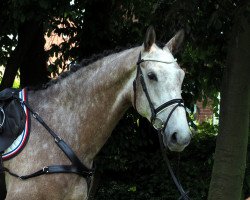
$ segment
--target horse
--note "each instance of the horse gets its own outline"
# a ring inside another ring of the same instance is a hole
[[[29,104],[54,131],[68,143],[81,161],[88,169],[92,168],[94,158],[110,136],[112,131],[127,109],[133,106],[140,115],[146,118],[157,128],[161,124],[164,145],[172,151],[182,151],[189,143],[191,139],[191,134],[188,124],[185,110],[180,102],[164,103],[176,99],[181,99],[181,88],[185,73],[179,66],[173,55],[178,49],[183,40],[184,32],[180,30],[162,49],[155,44],[155,32],[151,26],[147,31],[143,45],[127,49],[117,53],[111,54],[73,72],[42,90],[28,90]],[[43,175],[25,180],[21,180],[5,172],[6,187],[7,191],[6,200],[31,200],[64,199],[77,200],[88,199],[88,185],[86,179],[76,174],[60,173]],[[4,166],[14,173],[23,175],[32,173],[44,166],[56,164],[62,165],[70,164],[70,162],[43,127],[35,119],[31,117],[31,132],[25,148],[16,157],[4,162]]]

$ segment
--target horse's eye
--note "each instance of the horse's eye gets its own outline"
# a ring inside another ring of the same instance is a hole
[[[157,81],[158,80],[156,74],[152,73],[154,72],[150,72],[147,74],[149,79],[152,80]]]

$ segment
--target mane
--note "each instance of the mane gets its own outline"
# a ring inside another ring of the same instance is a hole
[[[105,50],[101,53],[97,54],[93,54],[91,57],[82,59],[79,63],[77,60],[76,60],[70,63],[69,66],[69,70],[61,73],[57,78],[53,79],[46,83],[41,85],[31,86],[28,87],[28,90],[34,90],[34,91],[47,89],[49,87],[56,84],[67,77],[73,74],[80,69],[88,66],[89,65],[110,55],[121,52],[128,49],[132,48],[139,45],[131,45],[129,44],[125,46],[127,47],[116,47],[115,49],[109,50]]]

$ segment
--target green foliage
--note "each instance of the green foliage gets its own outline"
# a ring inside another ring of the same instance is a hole
[[[202,122],[199,126],[198,124],[196,133],[198,138],[201,138],[205,137],[206,138],[208,136],[217,136],[218,132],[218,125],[213,125],[211,121],[212,120],[207,120],[209,121]]]
[[[143,40],[146,28],[151,24],[155,25],[157,36],[157,40],[167,42],[180,28],[184,28],[186,32],[186,42],[181,53],[177,56],[181,67],[185,69],[186,75],[183,85],[183,97],[187,106],[192,110],[195,101],[203,99],[206,104],[207,99],[212,99],[214,109],[218,109],[218,93],[227,52],[227,40],[231,30],[233,13],[240,4],[240,0],[232,1],[223,0],[219,2],[214,0],[207,1],[179,0],[174,1],[140,0],[84,0],[86,1],[76,0],[74,4],[70,4],[71,0],[5,0],[0,2],[0,65],[6,66],[7,62],[18,42],[18,27],[31,19],[43,24],[45,34],[50,37],[53,33],[71,38],[58,46],[54,44],[51,49],[47,51],[47,56],[61,55],[54,63],[48,66],[48,72],[57,74],[63,69],[65,60],[76,61],[107,49],[113,49],[118,46],[125,46],[129,43],[141,45]],[[102,181],[96,199],[156,199],[178,199],[178,193],[173,184],[160,155],[157,134],[146,121],[130,111],[120,122],[109,141],[99,155],[97,159],[99,170],[102,174]],[[212,127],[208,122],[198,126],[198,131],[189,147],[181,154],[180,171],[180,178],[184,187],[189,189],[192,199],[206,199],[215,143],[214,139],[217,132],[217,127]],[[174,166],[178,166],[178,156],[168,153]]]
[[[21,25],[29,21],[35,21],[39,24],[44,24],[45,28],[45,32],[49,31],[50,24],[54,24],[55,19],[62,18],[62,14],[67,10],[70,10],[70,1],[68,0],[22,0],[18,1],[10,0],[6,0],[4,1],[0,1],[0,47],[1,45],[0,54],[0,65],[6,66],[7,61],[14,49],[17,45],[18,41],[18,31]]]
[[[118,46],[125,46],[128,44],[141,44],[144,38],[144,34],[147,27],[151,24],[155,25],[157,36],[157,40],[167,42],[180,28],[184,28],[186,32],[186,44],[178,57],[180,65],[186,69],[186,77],[183,84],[183,95],[187,106],[192,109],[195,102],[204,98],[204,103],[208,98],[213,100],[215,109],[217,109],[218,103],[218,94],[222,74],[222,70],[225,65],[227,38],[232,26],[232,14],[240,3],[236,1],[231,2],[224,0],[219,3],[216,1],[208,1],[204,2],[188,0],[189,1],[163,1],[151,0],[147,1],[139,0],[127,0],[123,1],[115,0],[87,0],[83,1],[77,0],[72,4],[70,0],[21,0],[19,1],[8,0],[0,2],[0,45],[2,48],[0,51],[0,64],[5,66],[13,48],[17,45],[18,28],[25,22],[31,19],[43,24],[45,35],[50,36],[55,33],[68,39],[58,46],[54,45],[47,52],[47,56],[59,55],[56,61],[48,66],[48,71],[56,75],[68,68],[65,64],[65,60],[76,61],[80,61],[81,58],[85,58],[95,53],[100,53],[107,49],[113,49]]]
[[[97,169],[101,174],[101,180],[99,184],[99,188],[95,198],[97,200],[114,199],[131,200],[158,200],[163,200],[178,199],[179,195],[168,171],[166,165],[163,161],[159,147],[157,133],[151,128],[149,124],[145,119],[139,118],[140,126],[137,126],[136,117],[130,111],[117,127],[108,142],[97,157]],[[190,191],[190,197],[195,200],[199,200],[206,199],[207,195],[212,167],[215,144],[215,140],[216,130],[208,122],[198,127],[199,133],[194,136],[190,145],[180,154],[167,152],[171,163],[174,169],[179,176],[184,188]],[[129,122],[134,125],[130,126],[123,126]]]
[[[20,86],[20,80],[19,79],[15,79],[13,86],[13,88],[19,88]]]

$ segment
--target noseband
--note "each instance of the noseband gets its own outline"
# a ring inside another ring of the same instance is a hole
[[[150,59],[145,59],[147,60],[141,59],[141,53],[140,53],[137,64],[137,74],[135,80],[133,81],[134,99],[134,106],[136,110],[136,89],[137,91],[136,82],[136,81],[139,76],[140,81],[143,91],[145,94],[150,107],[151,113],[151,117],[150,119],[151,123],[155,129],[162,132],[163,131],[164,131],[167,126],[169,120],[171,116],[178,106],[179,107],[183,107],[185,108],[183,99],[179,98],[180,99],[173,99],[166,102],[159,106],[160,107],[155,108],[154,104],[152,102],[147,89],[143,74],[141,68],[140,64],[146,61],[154,62],[158,62],[162,63],[169,64],[176,62],[176,60],[171,62],[167,62]],[[175,105],[170,112],[165,122],[160,118],[156,115],[161,112],[171,105]]]

